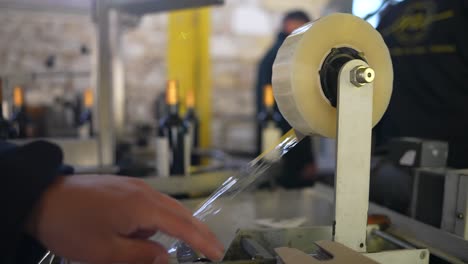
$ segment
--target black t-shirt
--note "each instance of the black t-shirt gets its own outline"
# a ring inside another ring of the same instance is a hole
[[[376,128],[377,143],[383,144],[393,137],[407,136],[448,141],[450,150],[448,160],[449,166],[459,168],[468,167],[468,0],[408,0],[388,8],[382,14],[378,28],[390,50],[392,57],[394,69],[394,90],[388,110],[381,122]]]

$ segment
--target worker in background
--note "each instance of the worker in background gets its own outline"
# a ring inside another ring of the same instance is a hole
[[[382,35],[391,53],[394,70],[394,84],[392,97],[387,112],[374,130],[377,146],[385,146],[394,137],[413,137],[445,141],[449,143],[448,166],[456,168],[468,168],[468,83],[466,79],[468,75],[468,0],[407,0],[396,5],[391,4],[382,12],[378,30]],[[371,200],[402,213],[408,213],[412,192],[413,177],[391,169],[391,173],[378,173],[371,178],[371,187],[370,196]]]
[[[56,145],[40,141],[18,147],[0,140],[0,168],[2,184],[0,199],[3,206],[0,224],[2,231],[0,241],[1,252],[0,263],[5,264],[15,263],[28,264],[36,264],[45,253],[45,248],[62,257],[87,263],[118,263],[139,264],[168,263],[167,249],[147,239],[159,231],[180,239],[191,245],[196,250],[213,259],[219,259],[223,253],[223,248],[214,235],[204,224],[193,218],[191,212],[183,207],[176,201],[156,191],[142,181],[137,179],[114,176],[63,176],[72,173],[72,169],[62,164],[62,152]]]
[[[468,168],[468,84],[467,80],[468,72],[468,0],[407,0],[395,5],[389,5],[387,9],[382,12],[381,19],[378,29],[382,35],[391,53],[394,69],[394,89],[388,110],[376,129],[377,143],[381,145],[396,137],[415,137],[445,141],[449,143],[448,166],[456,168]]]
[[[256,102],[256,112],[258,117],[263,107],[263,90],[265,85],[272,83],[272,67],[279,49],[287,37],[295,30],[311,20],[304,11],[296,10],[287,13],[283,19],[281,30],[277,37],[276,41],[260,62],[258,69],[258,74],[255,92]],[[314,181],[316,169],[312,152],[311,142],[311,138],[306,138],[288,153],[284,158],[284,171],[279,175],[278,183],[283,186],[293,188],[312,184]],[[259,154],[261,149],[261,126],[257,125],[257,154]],[[292,128],[283,117],[280,126],[284,134]],[[279,112],[276,105],[275,104],[276,111]]]

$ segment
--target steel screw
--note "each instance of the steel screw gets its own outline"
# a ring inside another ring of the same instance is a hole
[[[464,214],[462,213],[457,213],[457,218],[461,220],[464,219]]]
[[[372,68],[364,66],[358,66],[351,71],[351,82],[357,87],[361,87],[366,84],[369,83],[373,82],[375,78],[375,72]]]
[[[425,259],[426,255],[426,251],[422,251],[420,254],[420,258],[421,260]]]

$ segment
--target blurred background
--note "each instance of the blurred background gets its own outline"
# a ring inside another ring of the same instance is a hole
[[[10,81],[10,87],[19,86],[23,87],[27,106],[32,109],[42,106],[66,105],[72,102],[88,88],[95,90],[92,71],[96,68],[96,35],[93,20],[88,13],[92,5],[91,1],[16,1],[0,0],[0,63],[0,75],[25,75]],[[212,96],[203,100],[209,100],[212,105],[211,146],[225,150],[250,154],[255,153],[255,109],[254,89],[258,62],[275,39],[285,13],[293,9],[301,9],[307,12],[311,18],[317,18],[332,12],[350,12],[353,4],[351,0],[286,1],[266,0],[229,0],[221,7],[211,8],[208,17],[211,29],[209,35],[209,60],[211,64],[210,77],[212,88]],[[137,125],[145,124],[154,126],[154,104],[156,97],[164,91],[168,75],[169,13],[143,15],[123,32],[120,43],[125,77],[125,133],[131,133]],[[377,1],[371,5],[364,3],[370,1],[354,1],[362,3],[354,10],[363,15],[378,7]],[[46,131],[38,128],[35,132],[39,136],[68,136],[71,132]],[[12,96],[12,89],[5,89],[4,97],[7,102]],[[187,31],[185,38],[192,38],[191,32]],[[11,108],[13,103],[10,102],[3,107]],[[47,74],[52,72],[62,72],[63,74]]]

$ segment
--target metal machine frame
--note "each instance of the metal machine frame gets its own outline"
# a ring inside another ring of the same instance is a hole
[[[333,228],[333,240],[342,244],[358,252],[366,253],[367,218],[369,207],[370,163],[371,155],[371,143],[373,96],[373,83],[375,76],[373,69],[365,62],[361,60],[352,60],[343,65],[338,76],[338,98],[337,111],[338,115],[337,126],[337,162],[335,180],[335,220]],[[425,249],[410,249],[404,250],[364,254],[370,258],[383,264],[400,263],[429,263],[429,252]]]
[[[338,86],[338,101],[337,108],[338,112],[337,137],[337,157],[335,183],[335,207],[334,240],[339,242],[358,252],[366,252],[366,239],[367,217],[369,193],[371,145],[373,88],[374,71],[368,73],[372,76],[361,85],[353,83],[352,76],[358,74],[352,71],[361,67],[370,69],[368,64],[361,60],[352,60],[344,65],[340,71]]]

